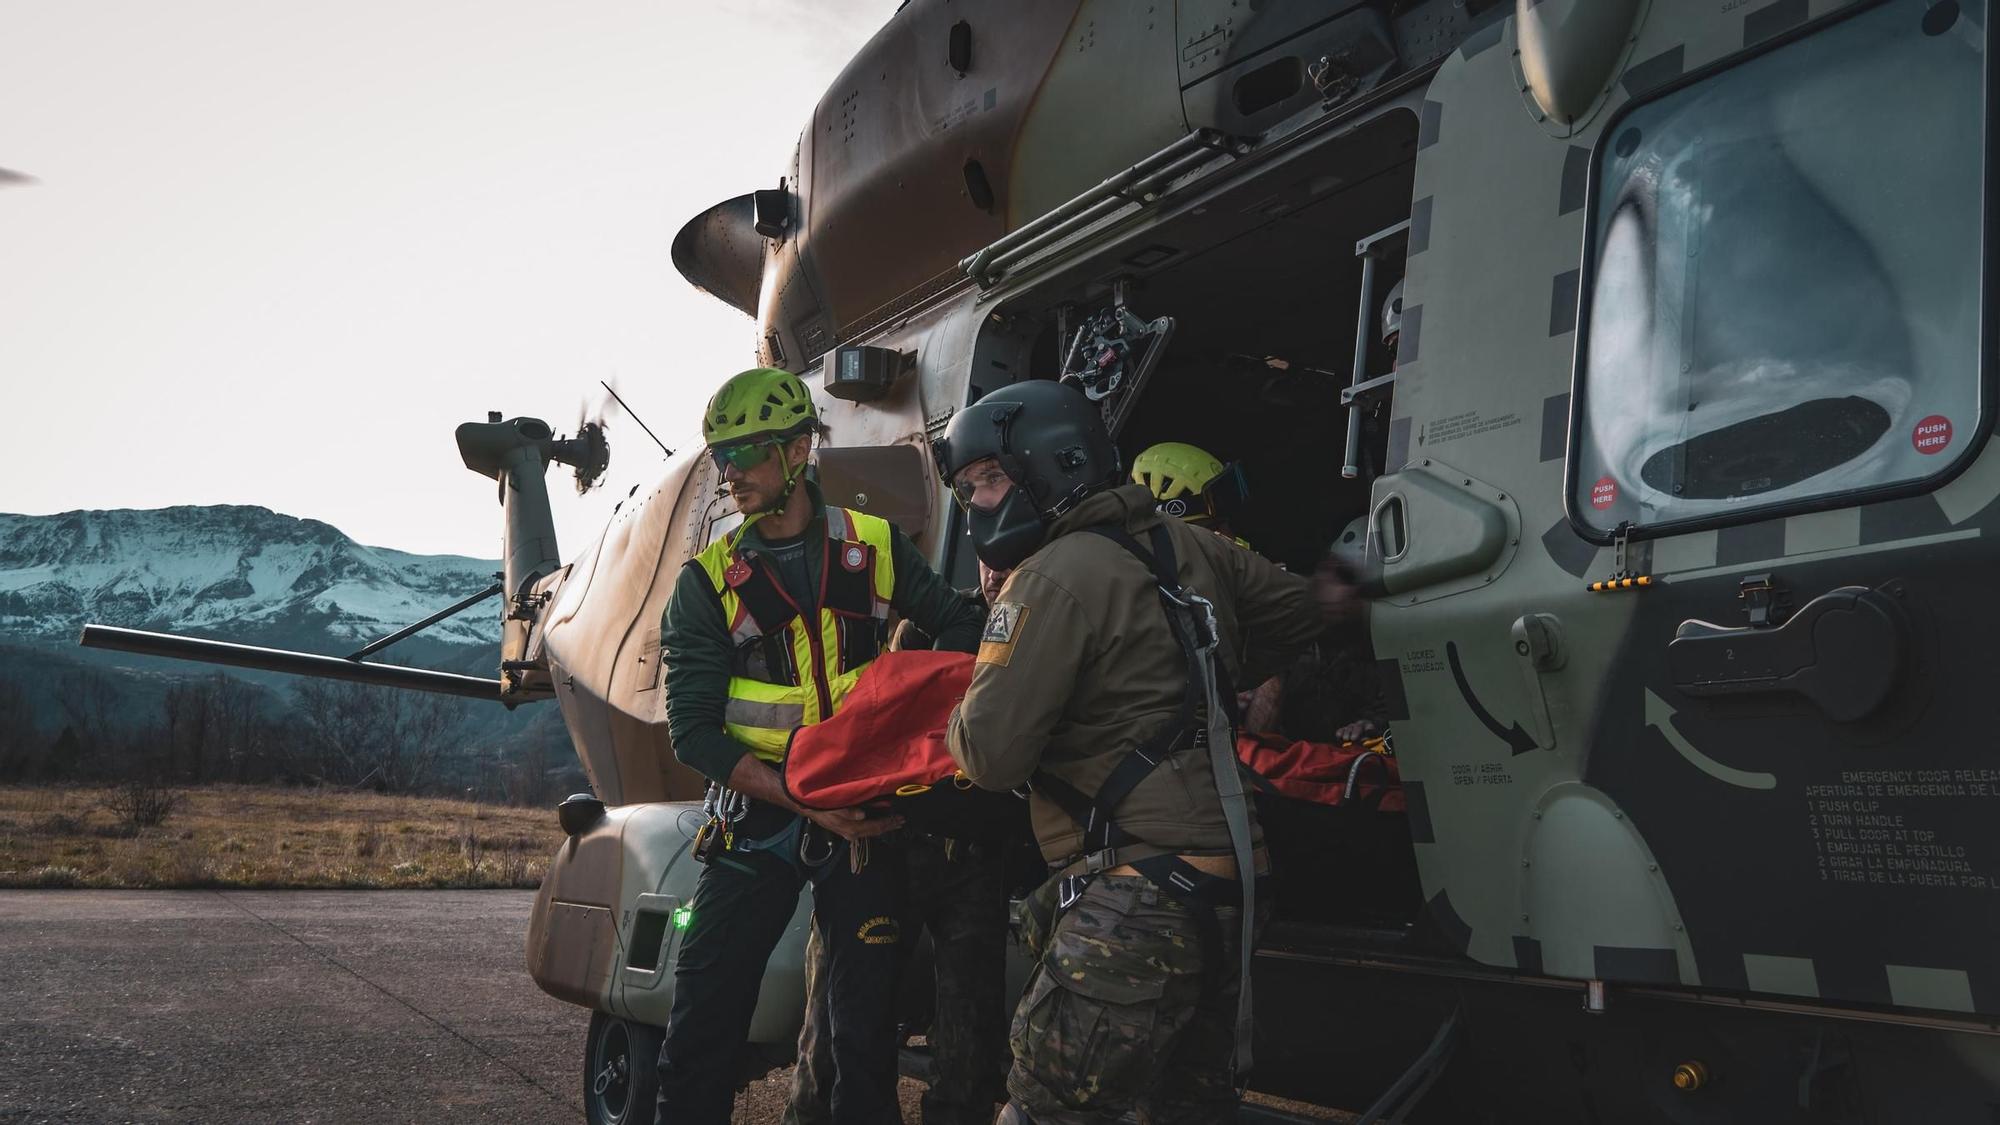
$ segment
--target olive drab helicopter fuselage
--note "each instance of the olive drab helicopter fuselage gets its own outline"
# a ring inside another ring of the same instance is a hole
[[[955,410],[998,385],[1068,373],[1100,399],[1127,458],[1155,440],[1187,440],[1242,462],[1253,493],[1238,533],[1294,569],[1334,549],[1363,575],[1375,665],[1408,803],[1389,834],[1272,824],[1274,863],[1291,868],[1256,966],[1258,1091],[1422,1121],[1970,1121],[2000,1098],[2000,767],[1994,762],[1991,628],[2000,449],[1993,447],[1989,14],[1982,0],[1022,0],[912,0],[893,15],[824,95],[776,185],[719,204],[684,226],[672,256],[690,282],[757,319],[758,362],[804,375],[827,425],[816,468],[827,499],[894,520],[961,586],[975,565],[927,446]],[[549,993],[593,1010],[585,1098],[594,1120],[651,1120],[647,1080],[696,866],[686,854],[703,782],[674,761],[666,734],[659,623],[679,565],[737,520],[706,457],[686,451],[621,504],[599,541],[561,563],[540,478],[549,461],[589,462],[532,418],[461,426],[467,465],[499,480],[507,517],[506,627],[497,697],[559,705],[595,793],[561,809],[570,836],[543,881],[528,937],[529,972]],[[800,1014],[804,903],[767,976],[752,1038],[787,1058]],[[1404,310],[1394,355],[1377,339],[1381,300],[1400,280]]]

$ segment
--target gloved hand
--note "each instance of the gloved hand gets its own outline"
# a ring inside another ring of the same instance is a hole
[[[1323,624],[1329,627],[1346,624],[1359,617],[1365,604],[1356,586],[1344,567],[1330,555],[1321,560],[1312,578],[1313,593]]]

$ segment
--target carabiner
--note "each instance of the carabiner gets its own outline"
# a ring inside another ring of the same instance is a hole
[[[810,822],[806,822],[800,829],[798,851],[800,862],[809,869],[823,866],[831,861],[837,852],[838,846],[837,840],[831,838],[827,840],[825,856],[815,859],[808,854],[814,837],[825,832]]]

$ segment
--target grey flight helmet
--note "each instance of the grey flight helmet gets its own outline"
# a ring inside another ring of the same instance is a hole
[[[1400,278],[1390,290],[1383,303],[1381,313],[1381,341],[1392,353],[1397,350],[1402,322],[1404,283]]]
[[[1051,380],[1028,380],[997,389],[955,414],[932,449],[941,480],[950,488],[961,468],[992,457],[1015,486],[989,512],[970,505],[968,495],[953,491],[968,514],[969,530],[977,556],[994,570],[1012,570],[1046,542],[1049,525],[1088,495],[1115,486],[1121,479],[1121,460],[1098,407],[1077,389]]]
[[[1359,576],[1367,573],[1368,550],[1369,514],[1363,514],[1352,519],[1344,527],[1331,546],[1328,553],[1352,575]]]

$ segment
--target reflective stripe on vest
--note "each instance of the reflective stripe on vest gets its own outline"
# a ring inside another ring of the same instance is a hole
[[[849,629],[875,629],[887,616],[895,582],[890,524],[881,518],[828,505],[817,615],[810,628],[768,563],[736,552],[748,524],[706,548],[696,559],[718,595],[733,645],[739,648],[782,629],[791,667],[783,671],[792,682],[774,682],[737,674],[730,676],[725,714],[725,731],[750,747],[757,758],[774,763],[782,761],[792,730],[831,717],[858,679],[867,660],[848,662],[843,643]]]

